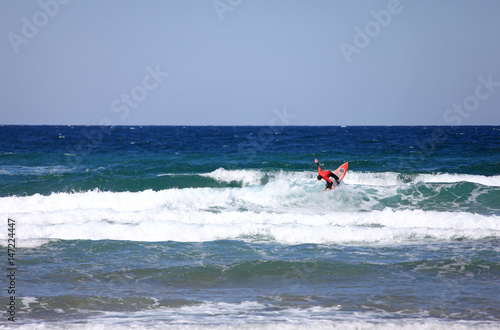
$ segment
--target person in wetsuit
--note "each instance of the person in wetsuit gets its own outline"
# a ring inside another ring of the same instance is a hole
[[[333,178],[336,181],[337,185],[340,183],[338,176],[337,176],[332,172],[330,170],[322,171],[318,161],[316,158],[315,161],[316,165],[317,163],[318,173],[317,179],[319,180],[323,179],[327,182],[326,183],[324,190],[330,190],[332,189],[333,181],[329,178]]]

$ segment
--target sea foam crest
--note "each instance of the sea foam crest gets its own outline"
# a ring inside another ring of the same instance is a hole
[[[229,183],[232,182],[239,182],[244,186],[261,184],[262,181],[265,175],[263,172],[254,170],[227,170],[223,168],[220,168],[212,172],[204,174],[201,174],[202,176],[209,177],[218,181]]]
[[[392,186],[404,184],[425,183],[448,183],[469,182],[489,186],[496,186],[500,187],[500,175],[494,176],[473,175],[465,174],[452,174],[444,173],[422,174],[418,174],[410,177],[394,172],[363,172],[349,171],[343,181],[348,184],[370,185],[381,186]]]
[[[422,174],[418,175],[417,180],[429,183],[449,183],[466,182],[470,182],[488,186],[493,186],[500,187],[500,175],[492,176],[475,175],[461,174],[437,173],[438,174]]]
[[[210,241],[224,239],[264,239],[289,244],[314,243],[397,243],[425,239],[451,240],[460,238],[477,239],[488,237],[500,237],[500,216],[475,214],[466,212],[445,212],[403,209],[399,210],[389,209],[365,211],[355,209],[356,202],[346,199],[351,191],[347,189],[326,193],[317,192],[317,186],[310,186],[316,190],[310,193],[305,187],[289,185],[283,190],[284,184],[279,178],[274,184],[239,188],[194,188],[136,192],[109,192],[91,191],[83,193],[56,193],[49,196],[8,197],[0,198],[0,217],[16,219],[16,235],[20,246],[32,246],[53,239],[80,239],[101,240],[106,239],[140,241]],[[346,203],[353,203],[352,210],[339,208]],[[2,243],[6,242],[6,232],[4,230]]]
[[[0,165],[0,175],[40,175],[53,174],[68,173],[74,170],[74,168],[72,168],[60,165],[52,166],[32,166],[10,165]]]
[[[394,186],[406,184],[423,183],[448,183],[469,182],[489,186],[496,186],[500,187],[500,175],[492,176],[461,174],[436,173],[428,174],[403,175],[400,173],[388,171],[389,172],[361,172],[352,170],[347,172],[344,183],[349,184],[375,186]],[[265,172],[257,170],[229,170],[220,168],[212,172],[200,175],[222,182],[238,182],[245,186],[262,184],[267,176],[269,181],[285,179],[291,182],[307,183],[307,181],[314,181],[317,173],[315,171],[291,172],[282,171],[272,172]]]
[[[20,246],[37,246],[53,239],[107,239],[141,241],[209,241],[223,239],[266,239],[288,244],[313,243],[348,243],[359,242],[370,243],[381,242],[388,243],[403,242],[429,238],[447,240],[461,238],[476,239],[500,236],[500,218],[496,212],[486,215],[472,213],[462,209],[419,209],[419,204],[433,198],[432,194],[426,197],[416,194],[410,188],[408,195],[400,196],[405,190],[399,189],[400,185],[410,185],[420,182],[482,180],[492,185],[496,177],[438,174],[420,175],[405,183],[395,172],[375,173],[349,172],[344,184],[331,192],[322,193],[323,184],[315,179],[315,175],[309,172],[290,172],[282,171],[266,173],[255,170],[231,170],[219,169],[205,175],[218,180],[235,181],[239,179],[246,180],[243,187],[169,189],[158,191],[149,190],[138,192],[105,192],[97,190],[77,193],[54,193],[48,196],[38,195],[18,197],[14,196],[0,198],[0,217],[16,219],[16,233]],[[384,208],[380,201],[394,198],[402,200],[401,206],[396,201]],[[5,230],[2,234],[5,242],[7,237]]]

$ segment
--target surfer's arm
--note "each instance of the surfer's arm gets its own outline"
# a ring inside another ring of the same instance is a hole
[[[315,162],[318,168],[318,171],[321,171],[321,168],[317,159],[315,159]]]

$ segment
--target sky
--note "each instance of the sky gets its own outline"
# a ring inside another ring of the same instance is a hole
[[[1,0],[0,6],[0,124],[53,125],[403,125],[500,125],[500,1],[488,0],[370,0],[146,0],[142,1],[120,0]]]

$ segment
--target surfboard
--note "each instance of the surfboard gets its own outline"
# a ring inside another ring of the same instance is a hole
[[[336,169],[333,173],[339,177],[339,182],[342,182],[347,172],[348,166],[348,162],[346,162]],[[336,187],[337,185],[334,179],[333,181],[332,179],[333,183],[332,189]]]

